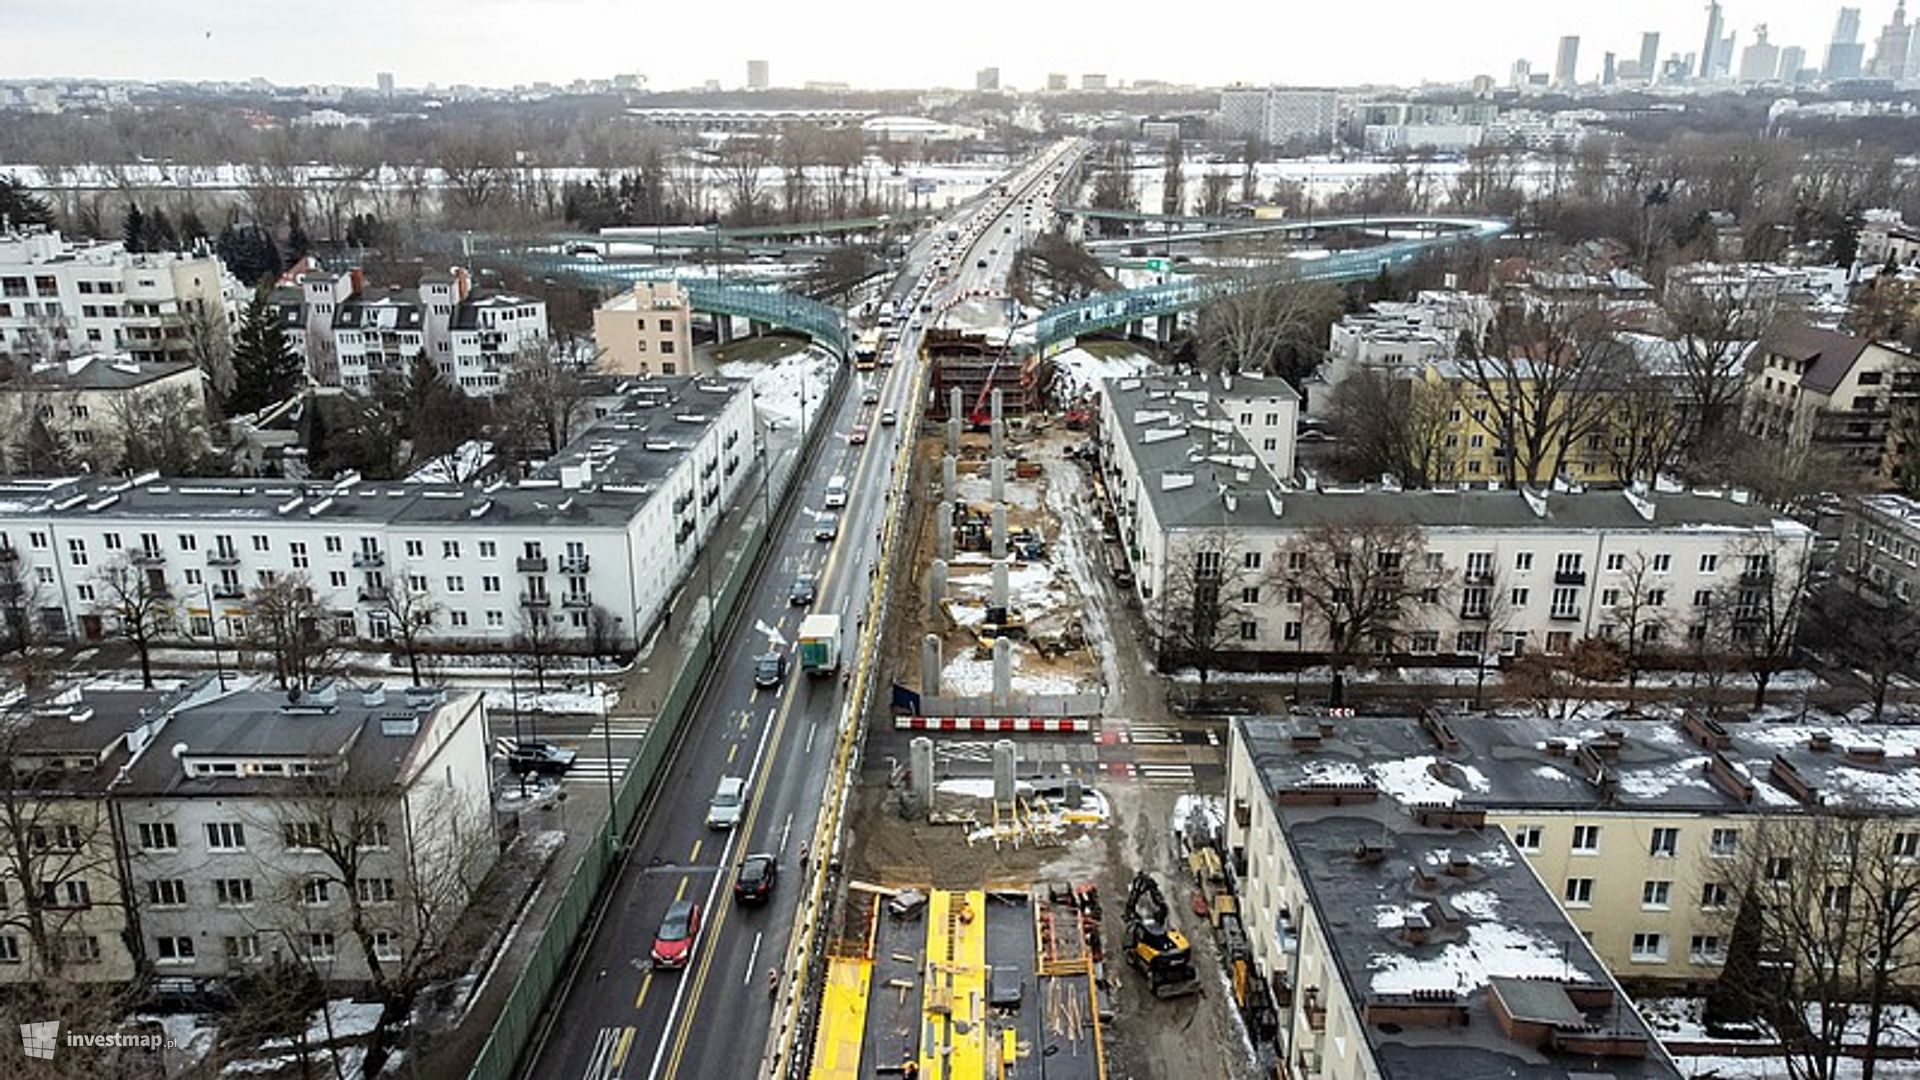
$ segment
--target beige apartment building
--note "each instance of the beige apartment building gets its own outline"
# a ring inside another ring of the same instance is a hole
[[[1899,459],[1895,418],[1903,410],[1920,404],[1920,359],[1898,348],[1829,330],[1798,326],[1779,333],[1763,344],[1748,377],[1745,424],[1750,432],[1800,458],[1819,456],[1831,459],[1846,475],[1871,487],[1887,483]]]
[[[688,291],[679,282],[636,282],[632,288],[605,301],[594,313],[594,342],[599,355],[599,369],[604,373],[623,376],[646,375],[680,375],[697,373],[691,337],[692,308]]]
[[[92,464],[98,472],[118,470],[128,427],[139,423],[146,406],[189,414],[192,427],[205,430],[203,374],[192,362],[136,360],[129,353],[117,356],[87,355],[37,364],[0,384],[0,453],[0,462],[11,464],[22,459],[22,442],[34,437],[50,438],[71,459]],[[42,426],[36,436],[35,420]]]

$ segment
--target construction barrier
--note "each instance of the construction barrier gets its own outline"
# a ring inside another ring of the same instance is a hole
[[[965,717],[936,717],[904,715],[896,717],[895,728],[901,730],[920,730],[940,732],[1025,733],[1086,733],[1094,730],[1096,718],[1088,717],[1054,718],[1030,717],[1005,718]]]

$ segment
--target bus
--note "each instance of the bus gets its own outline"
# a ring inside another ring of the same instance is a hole
[[[881,331],[877,328],[872,328],[863,332],[857,340],[855,347],[855,365],[857,370],[868,371],[875,369],[881,344]]]

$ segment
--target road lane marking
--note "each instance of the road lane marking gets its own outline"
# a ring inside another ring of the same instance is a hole
[[[613,1057],[611,1075],[617,1078],[622,1072],[635,1035],[635,1029],[631,1026],[624,1026],[621,1036]]]
[[[636,1011],[641,1010],[653,982],[654,973],[650,970],[645,973],[634,1003]]]
[[[736,742],[730,744],[727,757],[727,764],[733,764],[740,744]]]
[[[762,932],[756,931],[743,978],[743,985],[750,984],[757,969],[757,958],[762,942]]]
[[[818,727],[817,719],[810,722],[810,726],[803,753],[810,755],[812,750]]]
[[[789,839],[793,822],[793,815],[790,811],[787,815],[781,831],[781,837],[778,849],[784,853]]]
[[[697,864],[703,843],[703,839],[696,839],[694,843],[688,859],[689,864]]]
[[[675,893],[675,903],[683,899],[690,879],[686,876],[682,876]]]

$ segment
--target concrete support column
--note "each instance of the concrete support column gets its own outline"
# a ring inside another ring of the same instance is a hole
[[[991,599],[994,606],[1004,609],[1010,604],[1009,568],[1006,560],[994,562],[992,569]]]
[[[771,328],[770,324],[765,321],[749,319],[749,334],[756,336],[762,335],[769,332]]]
[[[1158,317],[1156,323],[1156,339],[1159,343],[1164,344],[1172,340],[1177,330],[1177,315],[1169,313]]]
[[[961,418],[956,414],[949,417],[946,424],[946,434],[949,453],[957,455],[960,451],[963,428]]]
[[[957,457],[953,454],[943,455],[942,464],[942,490],[943,498],[950,501],[957,501]]]
[[[724,345],[730,343],[733,339],[733,328],[731,316],[716,313],[712,316],[716,340],[718,344]]]
[[[932,740],[925,736],[917,736],[910,743],[909,763],[911,772],[910,793],[915,803],[915,809],[921,811],[930,810],[934,785],[934,761]]]
[[[937,620],[941,615],[941,603],[948,597],[948,565],[945,559],[935,559],[930,567],[929,580],[930,613]]]
[[[994,639],[993,654],[993,695],[997,701],[1003,701],[1011,695],[1012,643],[1010,639],[998,636]]]
[[[1016,796],[1018,754],[1015,745],[1010,739],[996,740],[992,747],[994,801],[1004,813],[1012,810]]]
[[[1006,478],[1006,462],[1004,458],[996,456],[990,460],[991,486],[991,497],[993,502],[1003,504],[1006,500],[1005,488]]]
[[[992,514],[991,557],[995,559],[1005,559],[1008,553],[1007,518],[1006,506],[1002,503],[993,505]]]
[[[954,532],[953,519],[954,502],[948,500],[944,500],[938,504],[936,512],[936,557],[943,562],[952,558],[953,552],[953,536]]]
[[[941,679],[944,666],[942,644],[940,637],[934,634],[926,634],[923,639],[921,692],[923,696],[938,696],[941,692]]]

